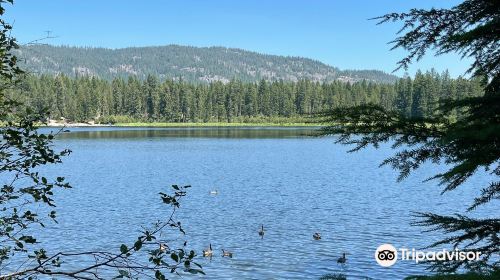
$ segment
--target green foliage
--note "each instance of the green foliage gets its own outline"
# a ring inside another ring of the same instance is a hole
[[[377,147],[384,142],[393,141],[392,147],[396,148],[406,145],[407,149],[399,152],[393,157],[384,160],[383,165],[389,165],[400,171],[400,180],[406,177],[425,162],[431,162],[435,163],[444,162],[452,167],[448,171],[428,179],[438,179],[445,186],[444,191],[453,190],[475,173],[481,167],[488,169],[492,167],[492,174],[500,175],[498,164],[500,129],[500,122],[492,122],[488,121],[491,116],[496,121],[499,117],[497,111],[483,117],[471,115],[474,109],[469,107],[457,121],[449,121],[450,102],[446,102],[432,117],[408,117],[397,111],[389,111],[379,106],[370,104],[351,108],[339,108],[325,114],[324,121],[336,124],[323,129],[323,134],[334,134],[339,136],[338,142],[344,144],[353,144],[357,146],[351,151],[357,151],[371,144]],[[484,189],[482,196],[478,197],[471,206],[471,210],[476,207],[487,202],[492,198],[498,197],[496,182]],[[490,104],[489,109],[499,103],[498,98],[482,97]],[[467,100],[461,101],[466,105]],[[452,104],[460,104],[459,101]]]
[[[500,219],[484,219],[470,218],[464,215],[457,214],[453,216],[445,216],[428,213],[416,213],[418,219],[414,225],[427,227],[429,232],[434,231],[441,231],[449,236],[428,246],[429,247],[435,247],[447,244],[452,244],[454,248],[466,248],[462,251],[470,251],[481,252],[482,257],[479,262],[468,263],[459,261],[451,262],[441,262],[431,263],[430,269],[445,272],[452,272],[457,271],[462,265],[473,271],[480,271],[497,268],[500,264],[498,257],[500,253],[500,240],[497,235],[500,231]],[[491,260],[491,264],[487,262]]]
[[[407,13],[395,13],[379,17],[382,23],[389,21],[403,21],[404,25],[400,32],[407,32],[393,41],[395,48],[401,47],[409,51],[408,55],[399,62],[399,67],[406,68],[413,60],[421,58],[428,48],[435,48],[438,54],[450,52],[458,52],[475,59],[470,69],[474,78],[482,81],[485,94],[481,96],[472,96],[458,100],[453,98],[459,87],[450,84],[446,88],[452,98],[439,100],[439,106],[428,108],[434,99],[428,88],[432,86],[432,80],[400,86],[405,91],[413,86],[412,94],[406,93],[397,100],[405,107],[385,108],[377,104],[369,104],[347,108],[338,108],[321,115],[332,124],[323,130],[324,134],[337,134],[339,143],[355,145],[353,152],[371,145],[378,147],[380,143],[391,142],[393,148],[399,150],[394,156],[383,161],[382,165],[389,165],[400,172],[400,181],[426,162],[437,164],[444,162],[449,169],[430,178],[439,180],[444,192],[454,190],[480,170],[488,171],[494,178],[487,186],[483,186],[480,195],[474,199],[468,210],[472,211],[485,203],[497,203],[500,198],[500,98],[499,54],[500,6],[499,1],[468,0],[450,9],[412,10]],[[441,272],[453,272],[463,267],[473,270],[486,270],[498,267],[500,250],[500,219],[478,219],[459,214],[446,216],[429,213],[416,213],[418,220],[414,224],[444,233],[444,238],[428,247],[450,244],[455,248],[482,252],[479,262],[455,261],[433,262],[429,268]],[[409,99],[413,99],[412,105],[408,108]]]
[[[341,70],[311,59],[296,57],[289,57],[261,54],[239,49],[219,47],[202,48],[174,45],[151,47],[140,47],[117,49],[40,45],[23,47],[19,55],[22,59],[21,66],[28,71],[39,74],[63,74],[70,77],[95,76],[108,80],[119,77],[126,78],[133,76],[141,80],[147,79],[148,75],[158,76],[161,80],[176,79],[180,78],[191,83],[205,83],[217,81],[228,82],[234,78],[247,82],[257,82],[263,79],[270,81],[297,81],[303,79],[331,82],[336,80],[353,82],[365,79],[381,83],[393,83],[397,77],[377,70]]]
[[[101,124],[108,124],[127,123],[132,123],[136,121],[135,119],[129,116],[119,115],[111,115],[109,116],[99,116],[101,117],[97,118],[97,122]]]
[[[469,69],[476,76],[486,75],[492,77],[498,74],[499,70],[500,52],[498,52],[498,42],[500,41],[499,22],[498,16],[500,12],[500,6],[496,0],[468,0],[450,9],[437,9],[433,8],[429,10],[419,9],[412,9],[406,13],[391,13],[377,18],[380,24],[392,21],[396,22],[403,21],[403,26],[398,33],[407,32],[393,41],[393,49],[402,48],[408,51],[408,55],[398,62],[399,68],[407,68],[412,61],[421,59],[428,49],[433,49],[437,55],[453,52],[458,52],[464,57],[471,57],[474,61]]]
[[[41,176],[35,169],[41,166],[61,162],[62,157],[69,154],[69,150],[57,152],[52,149],[51,142],[53,135],[38,134],[33,124],[43,118],[43,111],[39,114],[34,114],[19,103],[7,97],[4,92],[17,86],[24,72],[16,66],[17,58],[12,54],[12,50],[18,47],[14,39],[9,36],[12,27],[0,18],[0,124],[0,175],[4,181],[1,185],[0,194],[0,258],[0,267],[8,263],[14,254],[28,257],[30,246],[37,242],[36,238],[29,233],[28,228],[37,225],[44,227],[44,219],[47,215],[51,220],[55,220],[56,212],[52,209],[55,205],[52,196],[56,188],[70,188],[68,184],[64,182],[64,178],[60,177],[53,180]],[[12,1],[0,1],[0,16],[3,16],[5,11],[3,5],[7,2],[12,3]],[[45,213],[37,210],[40,208],[46,209]]]
[[[455,102],[446,102],[432,117],[422,118],[407,117],[399,111],[389,111],[377,105],[366,105],[348,108],[339,108],[327,113],[322,121],[328,121],[334,125],[323,128],[322,134],[338,135],[338,143],[356,145],[351,151],[356,151],[371,145],[376,147],[385,142],[391,142],[393,148],[399,150],[394,156],[383,161],[381,165],[389,165],[400,172],[399,180],[403,179],[426,162],[437,164],[443,162],[450,166],[448,170],[428,179],[438,179],[440,184],[444,186],[443,192],[454,190],[481,169],[488,171],[497,178],[500,174],[500,121],[499,98],[495,96],[491,97],[486,95],[476,103],[471,103],[471,99]],[[480,264],[459,261],[452,263],[441,263],[431,266],[432,269],[449,272],[454,271],[462,265],[472,269],[478,268],[478,265],[495,267],[500,263],[495,258],[500,252],[500,245],[498,235],[500,228],[500,219],[472,219],[459,215],[453,217],[436,215],[431,213],[419,213],[420,222],[414,224],[424,226],[433,226],[432,231],[442,231],[454,235],[430,246],[449,244],[469,250],[482,252]],[[484,187],[480,195],[474,199],[469,208],[470,212],[481,205],[500,198],[500,182],[494,181]],[[463,114],[455,121],[449,121],[450,108],[463,110]],[[490,104],[482,110],[474,105]],[[494,262],[487,264],[490,259]]]
[[[11,92],[11,97],[24,102],[37,110],[48,108],[53,119],[63,118],[80,122],[92,120],[102,123],[161,122],[191,122],[256,123],[271,122],[276,123],[307,122],[309,116],[321,111],[346,106],[374,103],[388,109],[398,108],[410,115],[423,117],[431,114],[437,109],[438,101],[446,99],[461,99],[484,94],[479,80],[451,79],[447,73],[439,74],[431,71],[424,73],[418,72],[414,79],[408,77],[397,81],[393,84],[379,84],[365,81],[351,84],[342,82],[320,83],[304,80],[293,83],[280,81],[274,82],[244,83],[238,80],[233,80],[226,84],[219,82],[207,84],[197,84],[168,80],[161,82],[155,76],[149,76],[144,82],[132,77],[125,80],[117,78],[110,82],[100,79],[87,77],[72,79],[64,75],[54,76],[30,76],[23,82],[18,90]],[[455,116],[461,112],[454,111],[451,115]]]
[[[53,146],[54,134],[39,134],[35,127],[48,117],[45,108],[40,107],[34,112],[27,106],[17,100],[12,99],[12,95],[6,93],[22,89],[23,71],[16,66],[17,59],[12,52],[17,46],[14,39],[9,36],[12,27],[4,22],[4,3],[13,1],[0,0],[0,67],[0,177],[2,181],[0,189],[0,279],[37,279],[37,277],[83,279],[109,279],[101,275],[109,275],[110,271],[119,273],[116,278],[138,279],[146,275],[159,279],[166,279],[165,274],[183,271],[192,274],[203,273],[201,266],[193,261],[196,255],[194,251],[186,249],[186,241],[178,248],[170,249],[161,237],[165,230],[175,229],[185,234],[180,222],[174,220],[174,214],[179,207],[181,198],[185,196],[188,186],[173,186],[173,195],[169,192],[161,193],[162,202],[172,208],[171,216],[154,224],[149,228],[143,230],[141,234],[132,244],[120,246],[117,252],[90,251],[80,252],[48,252],[41,247],[33,233],[45,227],[45,219],[55,221],[56,217],[54,194],[57,188],[71,188],[62,176],[54,179],[47,178],[37,171],[43,166],[60,163],[63,157],[69,154],[70,150],[54,151]],[[57,87],[55,98],[56,109],[61,113],[74,108],[65,106],[66,101],[61,93],[64,91],[63,83],[56,81]],[[64,263],[82,263],[82,266],[72,271],[64,268]],[[81,107],[83,114],[94,114],[93,108]],[[144,260],[144,255],[138,252],[146,252],[149,258]],[[95,87],[98,81],[94,80],[89,82]],[[95,93],[86,93],[95,97]]]

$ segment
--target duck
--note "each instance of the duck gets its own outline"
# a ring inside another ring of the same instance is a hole
[[[313,234],[313,239],[316,240],[321,240],[321,234],[317,232]]]
[[[208,193],[211,195],[218,195],[218,190],[212,190]]]
[[[169,250],[169,246],[167,244],[161,243],[160,242],[159,248],[161,252],[165,252],[165,251]]]
[[[204,250],[203,251],[203,256],[206,257],[212,257],[213,253],[211,244],[210,242],[209,246],[210,247]]]
[[[261,228],[258,233],[261,237],[262,239],[265,233],[264,228],[262,223]]]
[[[342,257],[338,258],[337,263],[341,264],[345,264],[347,262],[346,253],[343,253]]]
[[[222,249],[222,257],[227,257],[231,258],[233,257],[233,253],[229,251]]]

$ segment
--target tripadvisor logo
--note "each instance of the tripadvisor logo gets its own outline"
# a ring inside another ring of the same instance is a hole
[[[390,244],[384,244],[379,246],[375,252],[375,258],[378,264],[384,267],[388,267],[393,265],[396,263],[397,259],[397,251],[395,247]]]
[[[458,249],[451,251],[444,249],[437,251],[421,251],[413,249],[403,248],[396,249],[392,244],[383,244],[378,247],[375,252],[375,259],[380,266],[389,267],[395,264],[398,259],[405,261],[409,260],[417,263],[424,261],[478,261],[482,252],[468,251],[461,251]]]

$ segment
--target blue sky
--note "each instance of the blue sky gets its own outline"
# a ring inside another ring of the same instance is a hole
[[[376,25],[370,18],[390,12],[406,11],[411,8],[450,7],[460,2],[455,0],[341,0],[179,0],[155,0],[139,1],[117,0],[87,0],[83,1],[53,0],[48,1],[16,0],[14,6],[7,8],[7,19],[14,24],[14,35],[22,42],[27,42],[44,36],[46,30],[59,37],[46,42],[54,45],[91,46],[114,48],[175,44],[197,46],[219,46],[232,47],[271,54],[308,57],[342,69],[377,69],[389,72],[396,68],[396,63],[404,54],[403,50],[391,51],[387,43],[394,38],[399,25],[395,24]],[[470,61],[462,60],[456,55],[435,56],[429,55],[408,70],[412,76],[417,69],[427,70],[434,68],[439,71],[448,69],[453,78],[464,73]],[[395,74],[403,75],[402,71]]]

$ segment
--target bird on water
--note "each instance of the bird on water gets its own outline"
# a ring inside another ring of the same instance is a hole
[[[317,232],[313,234],[313,239],[316,240],[321,240],[321,234]]]
[[[346,253],[343,253],[342,257],[338,258],[337,263],[342,264],[342,265],[346,263],[347,262]]]
[[[262,223],[261,228],[258,233],[259,233],[259,237],[260,235],[262,239],[263,238],[265,233],[264,228]]]
[[[209,248],[203,250],[203,256],[206,257],[212,257],[213,253],[211,243],[209,244]]]
[[[233,257],[233,253],[229,251],[222,249],[222,257],[227,257],[231,258]]]

